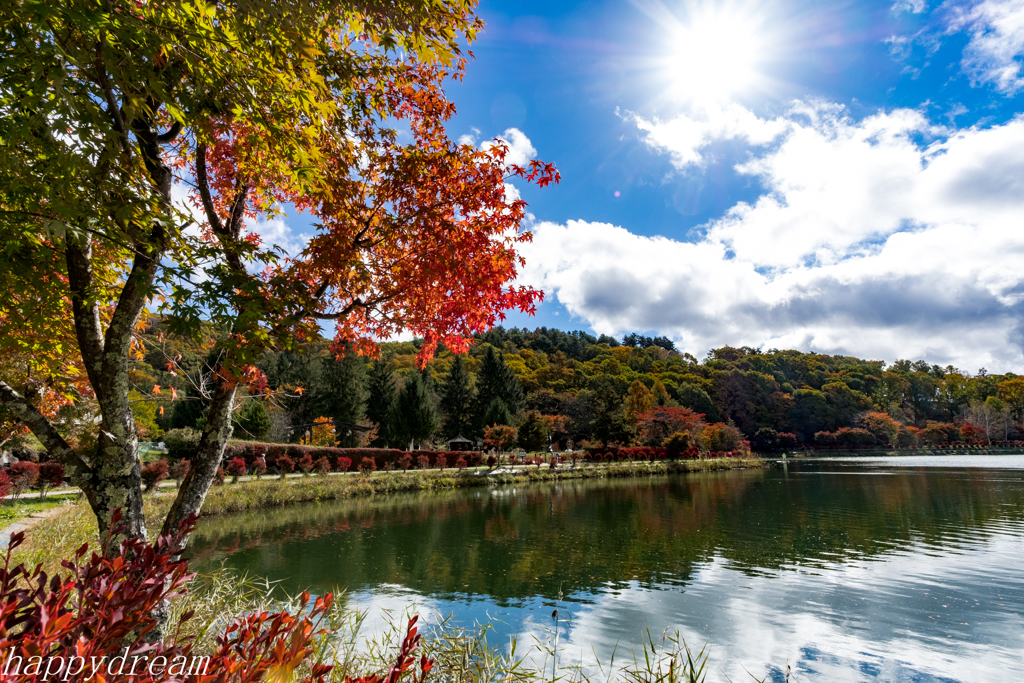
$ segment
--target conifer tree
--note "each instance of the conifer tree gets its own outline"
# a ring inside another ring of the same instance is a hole
[[[528,411],[518,431],[518,445],[527,451],[539,451],[545,448],[546,444],[547,431],[543,421],[537,411]]]
[[[368,399],[366,409],[366,417],[377,425],[377,435],[370,445],[376,447],[390,447],[398,444],[398,439],[396,419],[398,397],[393,377],[393,365],[390,360],[382,358],[374,362],[369,375]]]
[[[430,379],[425,377],[419,372],[415,371],[405,378],[405,384],[398,398],[397,425],[401,440],[410,450],[416,445],[431,438],[436,430],[439,422],[434,404]]]
[[[355,424],[364,418],[366,400],[365,381],[365,366],[363,360],[357,354],[351,344],[347,344],[344,355],[339,358],[332,355],[323,360],[323,368],[316,386],[315,415],[331,418],[337,428],[339,447],[353,447],[357,445],[357,435],[343,426],[347,424]]]
[[[444,416],[443,433],[446,439],[452,439],[459,435],[466,436],[472,433],[474,391],[470,382],[470,377],[465,365],[464,355],[456,355],[444,385],[440,406]]]
[[[505,363],[504,356],[495,352],[493,348],[489,348],[485,354],[477,380],[477,432],[481,433],[484,428],[493,424],[510,424],[525,406],[525,397],[521,384],[510,367]]]
[[[246,440],[261,441],[265,439],[272,426],[269,416],[262,401],[257,399],[250,399],[243,407],[235,420],[235,438]]]

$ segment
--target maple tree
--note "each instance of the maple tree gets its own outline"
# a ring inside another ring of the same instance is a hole
[[[510,285],[523,261],[516,250],[532,236],[521,228],[526,203],[509,197],[505,183],[514,177],[543,186],[559,180],[554,166],[534,160],[524,167],[506,163],[507,147],[499,141],[483,150],[449,140],[445,127],[455,108],[444,96],[444,81],[464,75],[463,47],[482,29],[473,0],[346,2],[311,0],[151,3],[28,0],[0,7],[0,106],[5,112],[0,129],[0,258],[8,277],[0,287],[0,353],[0,398],[5,430],[29,428],[85,494],[104,533],[115,509],[124,509],[124,535],[145,538],[137,432],[129,392],[130,358],[141,351],[139,329],[152,305],[158,307],[169,332],[189,335],[205,326],[224,332],[194,388],[207,406],[202,435],[163,526],[166,534],[202,507],[228,438],[239,393],[269,391],[255,361],[268,348],[285,348],[318,335],[325,320],[335,325],[335,353],[375,353],[374,341],[407,330],[423,338],[421,363],[442,343],[458,352],[512,308],[531,312],[542,293]],[[291,205],[316,219],[317,231],[298,255],[262,242],[253,227]],[[70,439],[52,418],[61,405],[91,405],[98,422],[91,439]],[[180,356],[166,358],[166,371],[177,373]],[[412,142],[399,140],[398,124],[408,127]]]
[[[696,441],[706,427],[703,414],[696,413],[688,408],[682,408],[666,406],[655,406],[638,416],[638,436],[641,443],[658,446],[675,433],[689,434],[692,441]]]

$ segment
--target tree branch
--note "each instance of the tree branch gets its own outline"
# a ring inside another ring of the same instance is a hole
[[[73,318],[78,342],[88,377],[98,397],[101,401],[104,388],[101,382],[104,343],[99,308],[93,289],[94,283],[91,260],[92,252],[92,244],[89,238],[84,239],[84,248],[69,237],[66,243],[66,257],[71,297]]]
[[[197,146],[196,153],[196,171],[197,185],[205,213],[212,229],[215,233],[219,234],[223,229],[220,219],[213,203],[209,187],[206,165],[206,153],[207,147],[205,143],[201,143]]]
[[[70,478],[84,490],[91,485],[88,480],[92,473],[91,468],[66,441],[43,414],[24,397],[2,380],[0,380],[0,403],[20,421],[26,425],[50,454],[64,466]]]
[[[106,43],[105,32],[96,43],[96,60],[97,80],[104,94],[107,106],[107,114],[111,118],[114,128],[120,136],[120,147],[124,154],[130,154],[130,147],[128,143],[128,128],[123,116],[121,109],[117,102],[105,68],[104,48]]]
[[[159,144],[166,144],[172,142],[179,135],[183,128],[183,125],[176,120],[169,129],[164,133],[156,136],[156,142]]]

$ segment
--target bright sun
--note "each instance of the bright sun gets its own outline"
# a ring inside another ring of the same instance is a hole
[[[669,56],[665,64],[675,97],[709,103],[722,101],[751,87],[758,79],[757,69],[763,47],[759,28],[748,13],[736,6],[728,7],[704,5],[693,9],[685,22],[678,22],[669,29]]]

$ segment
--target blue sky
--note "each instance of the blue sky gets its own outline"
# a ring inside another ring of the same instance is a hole
[[[1024,91],[1024,0],[855,2],[516,1],[482,0],[478,13],[486,23],[463,82],[448,89],[459,111],[449,133],[478,144],[502,135],[519,155],[555,162],[563,176],[559,187],[519,187],[530,208],[534,237],[520,281],[545,289],[546,301],[535,318],[512,314],[506,324],[581,329],[620,336],[631,331],[667,335],[696,356],[725,344],[847,354],[886,360],[920,358],[969,370],[1024,371],[1024,119],[1017,118]]]

